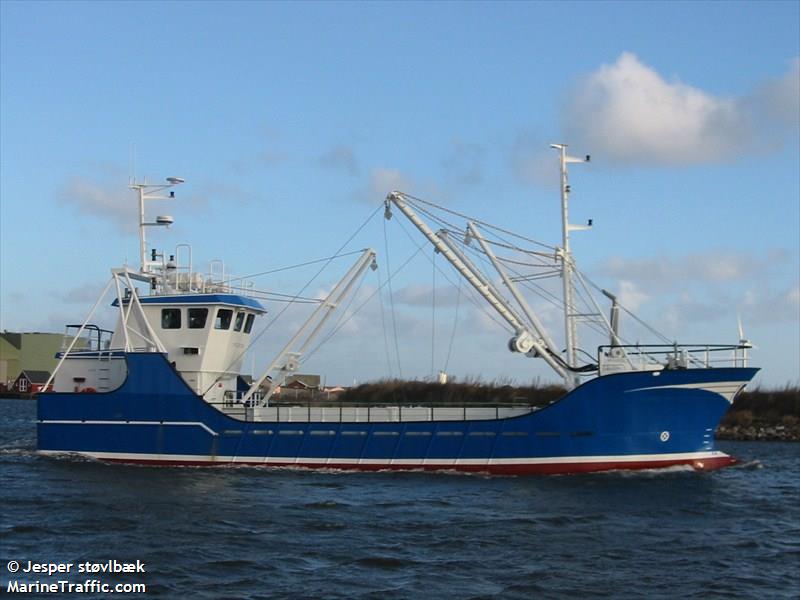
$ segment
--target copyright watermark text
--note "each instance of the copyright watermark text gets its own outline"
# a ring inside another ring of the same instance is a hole
[[[112,559],[100,562],[44,562],[27,560],[21,561],[11,560],[6,563],[6,568],[9,578],[4,588],[5,593],[64,593],[77,594],[146,593],[146,583],[107,583],[100,578],[108,575],[116,578],[120,575],[141,574],[147,573],[145,563],[139,560],[128,562]],[[79,582],[67,578],[72,576],[78,576]],[[56,580],[42,580],[49,577]]]

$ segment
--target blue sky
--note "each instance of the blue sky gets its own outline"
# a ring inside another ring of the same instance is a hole
[[[187,180],[166,212],[177,217],[174,227],[151,238],[165,247],[189,241],[197,264],[223,257],[229,270],[241,276],[332,254],[395,187],[547,242],[558,242],[558,199],[551,141],[565,142],[576,155],[592,154],[592,163],[571,170],[573,220],[595,219],[594,231],[574,235],[573,251],[586,274],[614,291],[669,338],[690,342],[735,342],[737,314],[759,349],[753,355],[763,385],[774,386],[800,381],[800,158],[798,92],[800,85],[800,6],[797,2],[375,3],[1,2],[0,11],[0,329],[53,331],[82,319],[113,266],[138,259],[131,215],[134,198],[126,187],[133,162],[136,176],[155,181],[174,174]],[[554,379],[543,365],[506,352],[506,333],[490,325],[474,305],[455,311],[455,289],[422,257],[393,279],[400,368],[390,333],[385,339],[379,302],[370,303],[303,367],[339,384],[396,375],[425,377],[445,365],[455,377]],[[291,312],[256,344],[254,362],[264,363],[302,316]],[[294,294],[313,272],[299,270],[256,281],[258,287]],[[374,246],[384,261],[383,223],[374,219],[350,247]],[[390,224],[390,263],[400,264],[412,249],[393,220]],[[313,282],[311,294],[329,289],[337,270]],[[380,280],[368,278],[359,293],[365,298]],[[439,304],[430,306],[434,282]]]

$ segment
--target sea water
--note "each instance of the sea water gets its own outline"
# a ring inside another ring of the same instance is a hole
[[[743,459],[743,465],[706,474],[682,469],[566,476],[500,477],[439,473],[354,473],[255,468],[180,468],[119,466],[84,459],[41,457],[35,453],[35,404],[28,401],[0,400],[0,485],[2,594],[12,582],[36,586],[28,597],[108,597],[95,586],[144,584],[146,591],[113,593],[113,597],[206,598],[590,598],[800,598],[800,444],[759,442],[720,443],[720,448]],[[74,586],[71,594],[45,593],[45,587],[61,581]],[[144,572],[110,572],[114,564],[141,564]],[[30,564],[61,565],[42,572],[33,571]]]

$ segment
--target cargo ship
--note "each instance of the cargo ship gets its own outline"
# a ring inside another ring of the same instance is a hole
[[[511,232],[468,217],[463,230],[451,223],[463,214],[396,190],[386,196],[384,217],[400,212],[449,264],[470,290],[513,333],[507,347],[519,358],[543,360],[566,386],[564,396],[543,406],[534,402],[509,405],[427,405],[409,398],[398,404],[277,403],[275,393],[296,370],[315,339],[330,326],[330,316],[343,305],[367,270],[376,265],[376,252],[365,248],[349,270],[259,376],[242,377],[244,358],[266,310],[257,292],[227,277],[220,262],[213,263],[206,274],[193,270],[191,247],[180,243],[170,255],[147,247],[147,228],[171,225],[170,215],[146,221],[147,201],[172,197],[183,179],[171,176],[161,185],[130,182],[138,201],[140,266],[114,268],[103,292],[82,324],[68,326],[73,341],[58,354],[58,366],[38,399],[37,448],[41,454],[73,454],[105,461],[157,465],[218,466],[241,465],[319,469],[456,471],[514,475],[558,474],[687,466],[702,471],[731,465],[737,460],[715,448],[714,431],[736,396],[759,370],[748,366],[750,343],[743,337],[735,344],[630,343],[619,330],[621,306],[613,294],[599,290],[612,303],[606,312],[593,297],[583,309],[591,287],[577,268],[570,247],[570,233],[593,226],[570,224],[568,164],[590,160],[568,156],[565,144],[554,144],[560,168],[561,244],[525,250]],[[557,344],[520,287],[548,276],[556,278],[562,295],[558,305],[563,322],[563,344]],[[95,312],[111,294],[117,317],[113,331],[92,323]],[[578,328],[588,324],[606,337],[592,354],[579,346]],[[519,274],[523,257],[537,268],[532,276]]]

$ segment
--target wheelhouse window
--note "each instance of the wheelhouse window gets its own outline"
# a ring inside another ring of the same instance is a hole
[[[201,329],[205,328],[207,320],[208,312],[208,308],[188,308],[188,327],[191,329]]]
[[[253,326],[255,315],[253,314],[248,314],[246,320],[244,331],[246,334],[250,334],[251,331]]]
[[[164,308],[161,312],[161,325],[162,329],[179,329],[181,326],[181,309],[177,308]]]
[[[229,309],[218,309],[215,324],[215,329],[224,330],[230,329],[231,322],[233,314],[233,311]]]
[[[245,313],[241,311],[237,313],[234,326],[234,331],[239,332],[241,331],[243,326],[245,317]]]

